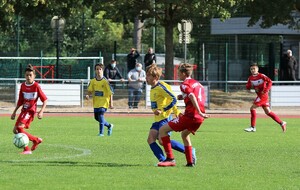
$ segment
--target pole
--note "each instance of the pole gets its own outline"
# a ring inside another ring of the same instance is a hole
[[[58,69],[59,65],[59,19],[57,19],[55,20],[56,24],[55,22],[56,28],[56,59],[57,57],[56,62],[56,77],[58,80],[59,76],[59,67]]]
[[[227,85],[228,75],[228,43],[226,43],[225,56],[225,91],[227,94],[228,90],[228,85],[227,87],[228,83]]]

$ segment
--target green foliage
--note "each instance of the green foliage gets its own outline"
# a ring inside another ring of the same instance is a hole
[[[148,116],[141,117],[115,116],[105,115],[107,121],[116,124],[112,136],[97,137],[98,125],[93,118],[93,113],[88,117],[82,116],[72,117],[62,116],[58,117],[50,116],[46,113],[42,120],[34,120],[29,131],[30,133],[42,137],[44,141],[32,155],[22,155],[18,154],[21,150],[15,148],[12,142],[12,127],[15,122],[6,117],[2,117],[3,123],[0,128],[1,140],[1,149],[0,160],[1,176],[0,181],[2,189],[129,189],[199,189],[246,189],[299,189],[299,159],[300,145],[298,119],[286,119],[288,123],[288,129],[286,133],[282,133],[280,127],[269,118],[260,118],[257,122],[257,133],[247,133],[242,130],[249,125],[249,119],[216,118],[212,117],[206,120],[196,135],[191,137],[194,146],[197,150],[198,161],[195,168],[185,168],[185,157],[182,153],[174,152],[178,166],[171,168],[159,168],[154,166],[157,162],[146,141],[153,118]],[[179,133],[172,132],[172,139],[181,141]]]

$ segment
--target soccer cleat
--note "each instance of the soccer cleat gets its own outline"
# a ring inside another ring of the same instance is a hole
[[[29,150],[24,150],[24,151],[19,154],[29,155],[27,154],[31,154],[33,153]]]
[[[112,131],[114,126],[113,124],[110,124],[110,127],[108,129],[108,134],[106,135],[111,136],[112,135]]]
[[[283,121],[281,124],[281,129],[282,127],[283,132],[286,132],[287,129],[286,128],[287,122]]]
[[[100,133],[99,132],[98,136],[103,137],[105,135]]]
[[[193,164],[196,165],[197,160],[196,153],[196,149],[194,148],[193,147],[192,152]]]
[[[251,127],[244,129],[244,131],[249,132],[255,132],[256,130],[256,128],[254,127]]]
[[[194,167],[196,165],[193,163],[190,163],[186,164],[186,167]]]
[[[158,163],[157,166],[160,167],[166,167],[175,166],[176,164],[176,163],[174,159],[171,159],[167,158],[166,160]]]
[[[37,148],[40,143],[42,143],[43,140],[41,138],[37,138],[37,141],[35,142],[33,142],[33,146],[31,147],[31,151],[33,151]]]

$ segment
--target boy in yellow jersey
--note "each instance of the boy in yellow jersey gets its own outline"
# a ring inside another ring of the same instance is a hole
[[[176,105],[177,104],[177,100],[171,89],[171,88],[168,84],[164,82],[159,80],[162,73],[162,69],[158,67],[155,63],[146,68],[146,78],[147,84],[151,86],[150,94],[151,108],[154,114],[154,120],[155,120],[150,129],[147,141],[151,149],[156,157],[159,161],[163,161],[166,159],[162,150],[156,141],[159,137],[159,128],[170,121],[172,112],[177,116],[181,114]],[[184,145],[172,139],[171,143],[173,149],[183,153],[185,152]],[[195,148],[193,152],[193,157],[196,162]]]
[[[109,124],[105,119],[104,117],[104,113],[106,112],[108,107],[113,107],[112,97],[113,93],[111,90],[110,85],[106,78],[104,77],[103,76],[104,65],[102,64],[96,64],[95,66],[95,70],[96,76],[95,78],[91,80],[88,86],[88,93],[86,96],[87,101],[92,94],[93,99],[94,115],[95,120],[99,122],[99,136],[104,136],[104,126],[108,127],[108,136],[112,135],[113,124]]]

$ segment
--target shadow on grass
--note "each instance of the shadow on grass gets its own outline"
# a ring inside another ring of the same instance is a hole
[[[110,163],[92,162],[83,162],[65,161],[0,161],[0,163],[5,163],[12,164],[12,166],[30,166],[34,165],[41,164],[49,166],[62,166],[79,167],[132,167],[143,166],[139,164],[130,164],[114,163]]]

